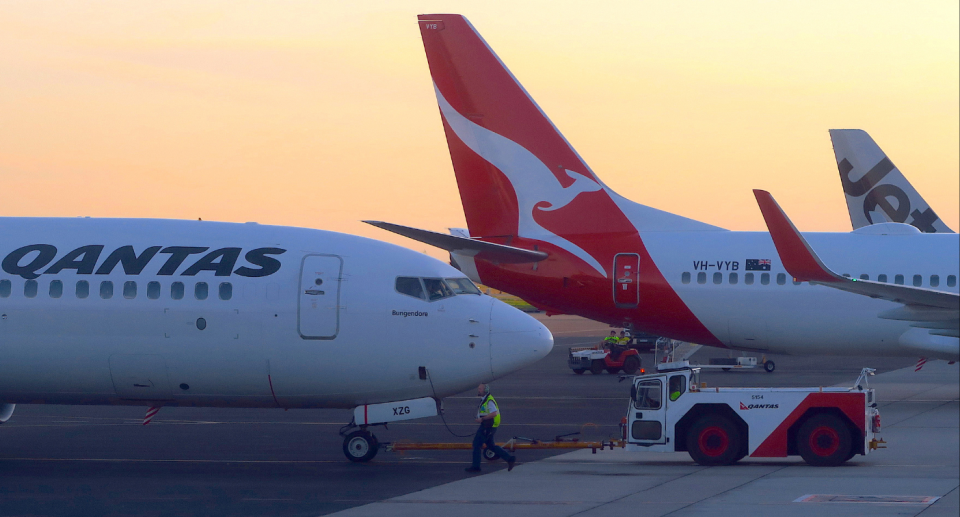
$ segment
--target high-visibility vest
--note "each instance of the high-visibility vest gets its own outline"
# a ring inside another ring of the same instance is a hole
[[[622,346],[625,346],[629,344],[630,340],[630,338],[629,337],[626,337],[618,339],[618,344]]]
[[[488,402],[493,401],[497,408],[497,414],[493,420],[493,427],[495,428],[499,427],[501,420],[501,416],[499,410],[499,406],[491,395],[488,394],[483,400],[480,405],[478,409],[478,416],[481,418],[486,416],[491,413],[488,409]]]
[[[619,339],[617,337],[613,336],[609,336],[604,339],[604,343],[611,345],[615,345],[619,343]]]

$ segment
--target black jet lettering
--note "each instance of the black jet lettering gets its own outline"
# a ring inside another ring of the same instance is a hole
[[[872,224],[874,223],[871,214],[878,206],[891,221],[901,223],[905,222],[907,217],[910,213],[910,203],[906,194],[897,186],[890,184],[878,185],[865,196],[863,206],[864,214],[867,220]],[[895,209],[889,199],[890,196],[897,200],[897,206]]]
[[[846,194],[853,197],[858,197],[862,196],[881,181],[885,176],[895,168],[891,161],[886,156],[872,168],[857,181],[850,180],[850,173],[854,168],[848,160],[844,159],[838,163],[843,189]]]
[[[157,273],[159,275],[173,275],[179,267],[189,255],[202,253],[209,249],[208,247],[193,247],[171,246],[161,250],[160,253],[170,254],[170,257]]]
[[[79,274],[87,275],[92,273],[104,247],[103,245],[87,245],[76,249],[68,253],[47,269],[43,274],[56,274],[65,269],[74,269]]]
[[[96,274],[101,275],[110,274],[119,262],[122,266],[124,273],[128,275],[139,275],[149,262],[160,250],[163,246],[151,246],[144,250],[138,257],[132,245],[127,245],[116,249],[109,255],[96,271]]]
[[[245,260],[251,264],[261,267],[259,269],[255,269],[244,266],[236,269],[234,273],[241,276],[250,277],[261,277],[270,275],[276,272],[280,269],[281,265],[280,261],[266,255],[279,255],[284,253],[288,250],[277,248],[257,248],[246,253]]]
[[[46,244],[35,244],[22,247],[12,252],[5,257],[2,263],[2,269],[6,272],[12,275],[17,275],[29,280],[34,279],[40,276],[36,271],[47,265],[56,257],[57,249],[55,246]],[[37,252],[37,255],[27,265],[20,265],[21,261],[33,252]]]
[[[213,251],[203,257],[181,274],[184,276],[193,276],[197,274],[201,271],[215,271],[215,276],[230,276],[232,271],[241,252],[241,248],[224,248]]]

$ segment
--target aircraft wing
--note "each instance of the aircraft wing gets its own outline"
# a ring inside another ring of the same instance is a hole
[[[380,221],[362,221],[368,224],[454,253],[471,256],[499,263],[530,263],[542,261],[547,258],[548,254],[541,251],[528,250],[511,246],[487,242],[471,238],[434,232]]]
[[[875,298],[879,298],[907,305],[920,305],[929,307],[956,311],[960,310],[960,295],[937,290],[844,277],[830,270],[820,259],[783,211],[769,192],[761,190],[753,190],[766,223],[783,264],[788,273],[798,280],[824,285],[842,290]]]

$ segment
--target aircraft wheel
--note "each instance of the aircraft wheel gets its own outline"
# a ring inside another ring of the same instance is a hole
[[[775,370],[775,363],[769,360],[763,363],[763,367],[766,372],[771,373]]]
[[[630,356],[625,359],[623,369],[626,374],[631,375],[635,375],[640,368],[641,364],[640,359],[636,356]]]
[[[705,415],[689,431],[686,438],[688,453],[699,465],[712,466],[729,465],[735,462],[740,458],[741,440],[740,433],[736,427],[728,418],[718,415]]]
[[[574,369],[573,372],[578,375],[582,375],[586,370],[582,369]]]
[[[598,375],[602,373],[605,367],[603,361],[598,359],[599,360],[593,360],[591,364],[590,370],[592,374]]]
[[[849,430],[843,421],[836,416],[829,414],[819,414],[809,419],[801,426],[797,435],[797,449],[803,459],[812,466],[837,466],[847,461],[851,448],[851,438]]]
[[[492,449],[488,448],[484,448],[482,452],[483,457],[489,462],[493,462],[499,460],[500,458]]]
[[[375,457],[379,448],[379,443],[374,435],[365,430],[359,430],[351,433],[346,436],[343,443],[343,449],[344,453],[349,460],[353,462],[365,462],[369,461]]]

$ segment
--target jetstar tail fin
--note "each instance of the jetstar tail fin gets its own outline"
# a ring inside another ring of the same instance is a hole
[[[857,229],[873,224],[891,222],[911,224],[925,233],[954,233],[936,214],[929,205],[879,147],[866,131],[858,129],[831,129],[830,134],[853,228]]]

